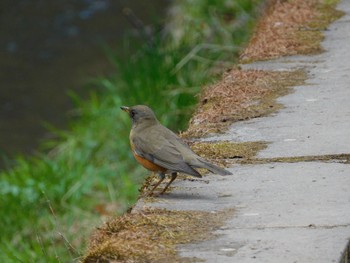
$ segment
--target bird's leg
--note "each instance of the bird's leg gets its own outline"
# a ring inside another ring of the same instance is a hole
[[[148,194],[150,196],[152,196],[154,191],[161,183],[165,178],[165,174],[161,172],[158,173],[158,174],[160,178],[158,182],[156,184],[151,190]]]
[[[161,194],[165,193],[167,189],[170,185],[177,177],[178,173],[177,175],[177,172],[173,172],[172,174],[171,172],[171,180],[169,182],[162,191],[162,192],[159,193]]]

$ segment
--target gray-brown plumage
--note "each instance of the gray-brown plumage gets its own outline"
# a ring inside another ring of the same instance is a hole
[[[203,177],[193,168],[204,168],[214,173],[222,175],[230,175],[230,172],[211,163],[194,153],[187,144],[180,139],[177,135],[167,128],[160,124],[152,110],[148,106],[140,105],[130,107],[121,106],[121,110],[127,111],[132,120],[132,128],[130,134],[130,141],[132,150],[136,160],[147,169],[158,173],[160,180],[150,192],[151,195],[165,177],[165,173],[171,173],[172,177],[170,181],[163,190],[161,194],[165,192],[169,186],[175,179],[178,172],[188,174],[197,177]]]

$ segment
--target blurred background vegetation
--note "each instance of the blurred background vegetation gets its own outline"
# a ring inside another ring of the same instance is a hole
[[[94,87],[87,98],[82,99],[72,92],[71,97],[74,103],[76,119],[66,131],[50,128],[57,138],[43,142],[42,152],[30,157],[17,157],[15,166],[0,173],[0,223],[1,229],[0,262],[70,262],[78,260],[83,251],[91,231],[107,217],[121,214],[136,201],[139,187],[147,174],[145,170],[135,163],[129,149],[128,137],[131,124],[128,116],[119,109],[121,105],[145,104],[152,107],[163,124],[176,131],[184,130],[196,103],[196,96],[204,85],[212,83],[226,69],[234,64],[241,49],[250,36],[256,16],[261,5],[262,0],[176,0],[171,3],[166,23],[159,32],[150,33],[141,26],[136,26],[144,41],[137,41],[131,33],[123,39],[124,48],[118,50],[108,47],[104,47],[108,58],[115,68],[115,74],[108,77],[97,77],[90,83]]]

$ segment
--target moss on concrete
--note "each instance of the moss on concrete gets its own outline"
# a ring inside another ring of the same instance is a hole
[[[262,142],[247,142],[237,143],[229,141],[218,141],[216,142],[197,142],[192,145],[192,148],[194,152],[207,159],[220,164],[220,163],[225,164],[226,161],[237,159],[243,159],[248,160],[254,157],[258,151],[265,149],[268,143]]]
[[[287,157],[265,158],[258,158],[246,160],[242,160],[241,164],[254,164],[269,163],[278,162],[287,163],[308,162],[335,162],[339,163],[350,164],[350,154],[333,154],[329,155],[321,155],[305,156]]]

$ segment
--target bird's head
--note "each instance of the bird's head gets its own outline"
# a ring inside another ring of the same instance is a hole
[[[124,111],[128,113],[133,122],[133,124],[146,123],[151,123],[158,122],[156,117],[152,109],[147,106],[143,105],[138,105],[130,107],[124,106],[119,107]]]

